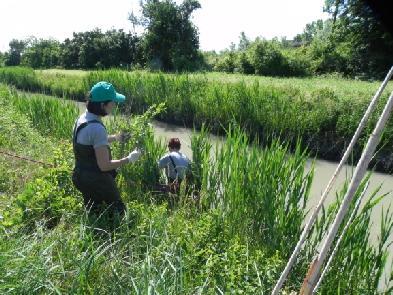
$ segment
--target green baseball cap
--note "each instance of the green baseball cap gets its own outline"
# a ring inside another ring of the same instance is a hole
[[[94,102],[99,102],[108,101],[108,100],[120,103],[125,101],[125,96],[121,94],[116,92],[112,84],[104,81],[102,81],[97,83],[92,87],[90,92],[91,96],[91,101]]]

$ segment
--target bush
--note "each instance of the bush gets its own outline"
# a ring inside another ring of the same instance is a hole
[[[24,189],[16,198],[10,207],[5,210],[2,225],[6,227],[10,227],[14,226],[19,227],[23,225],[23,227],[33,229],[37,223],[45,223],[49,229],[57,225],[64,213],[81,213],[82,203],[79,199],[79,194],[75,188],[71,181],[71,165],[64,159],[69,159],[70,153],[70,149],[67,156],[60,148],[54,161],[57,167],[49,169],[47,174],[34,180],[26,185]]]

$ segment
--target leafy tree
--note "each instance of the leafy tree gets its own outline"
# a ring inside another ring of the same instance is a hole
[[[220,56],[217,52],[213,50],[214,51],[206,51],[202,52],[203,58],[202,68],[201,68],[202,70],[211,71],[215,68],[214,67],[218,62]]]
[[[282,76],[287,75],[288,71],[288,65],[286,60],[280,49],[277,41],[272,41],[262,40],[257,38],[255,42],[251,45],[250,50],[250,57],[251,63],[255,69],[255,73],[259,75]]]
[[[146,28],[146,32],[143,38],[143,50],[148,66],[154,69],[161,69],[167,71],[178,71],[191,70],[195,69],[202,59],[198,52],[199,44],[199,38],[197,29],[190,20],[191,15],[194,10],[201,7],[197,0],[186,0],[179,6],[171,0],[146,0],[141,2],[142,10],[142,18],[139,23]]]
[[[253,74],[255,73],[255,69],[251,63],[249,58],[245,52],[241,52],[239,55],[238,67],[240,72],[244,74]]]
[[[225,52],[221,53],[221,57],[219,58],[217,63],[215,64],[214,69],[216,71],[221,71],[229,73],[231,73],[235,72],[235,70],[237,63],[236,64],[237,57],[236,52],[232,49],[230,50],[226,50]]]
[[[294,40],[298,42],[300,42],[304,44],[309,44],[316,37],[319,32],[323,30],[324,26],[324,24],[323,20],[319,19],[319,20],[311,22],[312,23],[307,24],[302,34],[299,34],[295,36]]]
[[[364,1],[360,0],[325,0],[325,10],[333,15],[334,33],[332,37],[335,43],[347,48],[348,70],[351,75],[379,78],[383,77],[388,69],[393,63],[393,40],[392,35],[388,33],[374,13],[370,6],[366,5]]]
[[[5,63],[8,66],[12,66],[19,65],[21,61],[21,57],[22,53],[25,48],[26,44],[25,41],[22,40],[12,39],[9,43],[10,50],[6,60]]]
[[[239,41],[238,48],[240,51],[244,51],[245,50],[249,47],[251,42],[250,41],[246,36],[244,32],[241,32],[239,39],[240,39]]]
[[[130,33],[126,33],[122,30],[110,30],[103,34],[98,28],[92,31],[78,33],[74,33],[72,39],[66,39],[61,46],[61,58],[63,66],[67,68],[103,68],[129,66],[140,62],[141,56],[139,48],[139,38],[134,34]]]
[[[49,39],[50,40],[31,38],[28,43],[27,47],[24,52],[21,63],[28,66],[35,68],[49,68],[54,67],[59,65],[60,61],[59,59],[60,55],[60,44],[57,40]]]
[[[60,57],[62,66],[66,68],[76,68],[80,67],[79,62],[79,42],[75,39],[79,37],[78,36],[77,33],[73,33],[73,38],[71,39],[67,38],[61,45],[61,52]]]
[[[4,53],[0,52],[0,67],[4,66],[6,57],[6,53]]]

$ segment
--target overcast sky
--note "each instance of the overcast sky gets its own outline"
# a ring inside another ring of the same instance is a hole
[[[329,16],[323,12],[323,6],[324,0],[199,0],[202,7],[193,13],[192,20],[199,30],[200,46],[201,50],[214,50],[218,51],[229,47],[231,42],[238,43],[240,32],[244,31],[247,37],[253,39],[259,36],[270,39],[276,36],[291,39],[297,34],[302,32],[306,24],[320,18],[325,19]],[[54,38],[61,41],[68,37],[72,37],[72,33],[91,30],[97,27],[104,31],[113,28],[127,31],[132,30],[132,26],[128,19],[128,14],[133,10],[135,14],[139,14],[139,0],[69,0],[65,1],[57,0],[2,0],[0,14],[0,52],[8,50],[8,43],[12,38],[23,39],[29,36],[34,36],[40,38]]]

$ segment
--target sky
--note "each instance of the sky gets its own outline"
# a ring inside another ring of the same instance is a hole
[[[214,50],[219,51],[229,47],[231,42],[238,43],[240,34],[243,30],[247,37],[252,40],[259,36],[268,39],[275,37],[285,37],[290,40],[297,34],[302,32],[306,24],[319,19],[327,19],[328,15],[323,12],[323,0],[199,0],[202,8],[194,11],[191,20],[199,28],[200,49],[205,50]],[[8,45],[11,39],[24,39],[30,36],[34,36],[38,38],[53,38],[63,42],[65,38],[71,38],[73,32],[80,32],[99,28],[103,31],[113,28],[128,31],[133,31],[132,25],[128,20],[128,15],[132,10],[136,15],[140,14],[139,0],[62,0],[2,0],[0,14],[0,51],[4,52],[9,49]],[[180,4],[182,0],[177,0]]]

